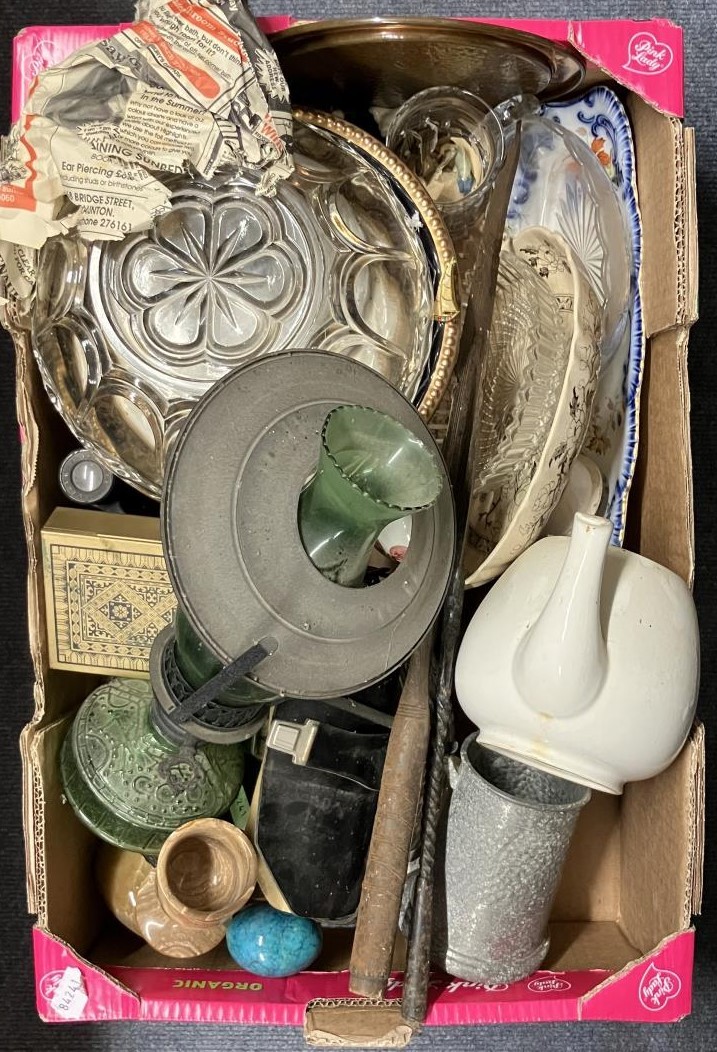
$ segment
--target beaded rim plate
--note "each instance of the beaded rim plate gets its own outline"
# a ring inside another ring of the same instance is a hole
[[[387,172],[404,193],[408,201],[416,209],[420,222],[429,235],[435,253],[438,270],[434,314],[436,323],[440,328],[438,351],[430,363],[428,377],[416,406],[423,420],[429,421],[447,390],[457,356],[460,331],[460,314],[456,256],[452,242],[438,208],[422,182],[405,164],[380,141],[354,125],[325,113],[295,108],[294,117],[307,125],[335,133],[365,154]]]

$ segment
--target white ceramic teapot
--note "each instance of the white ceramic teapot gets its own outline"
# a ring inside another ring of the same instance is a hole
[[[456,669],[456,692],[462,708],[480,729],[480,743],[544,770],[606,792],[620,793],[625,782],[652,777],[670,764],[686,740],[694,717],[699,683],[699,638],[695,606],[689,589],[679,576],[644,557],[609,546],[612,527],[607,520],[577,513],[571,537],[548,537],[534,544],[501,577],[476,612],[461,643]]]

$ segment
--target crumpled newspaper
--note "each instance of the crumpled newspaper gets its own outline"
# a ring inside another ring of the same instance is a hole
[[[291,113],[288,88],[273,50],[241,0],[140,0],[138,21],[113,36],[80,49],[62,63],[38,76],[19,120],[0,147],[0,298],[4,280],[20,298],[29,295],[34,284],[34,253],[49,237],[75,229],[87,239],[117,239],[148,226],[168,207],[170,193],[160,174],[193,170],[206,178],[226,165],[259,173],[258,194],[268,195],[293,171]]]

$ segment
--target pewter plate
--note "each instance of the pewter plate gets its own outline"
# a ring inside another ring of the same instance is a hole
[[[253,174],[220,174],[209,180],[175,177],[170,210],[157,218],[151,228],[117,241],[87,243],[76,237],[50,239],[41,255],[32,342],[48,393],[76,436],[114,472],[155,498],[160,493],[166,459],[192,405],[228,370],[296,344],[329,350],[368,364],[426,410],[437,403],[449,374],[455,340],[454,323],[443,318],[434,324],[434,310],[453,257],[443,223],[416,179],[379,144],[342,122],[307,113],[295,121],[297,173],[270,198],[258,198]]]
[[[446,477],[436,505],[413,516],[411,540],[403,561],[392,574],[370,587],[346,588],[327,579],[316,569],[303,548],[297,523],[300,492],[317,467],[323,421],[338,404],[358,404],[384,411],[413,432],[442,461],[428,429],[406,399],[372,370],[355,361],[319,351],[289,351],[252,362],[221,379],[192,412],[169,461],[162,510],[162,541],[171,582],[190,624],[204,644],[226,664],[266,635],[278,639],[278,650],[258,665],[251,678],[268,690],[299,697],[320,698],[352,694],[383,678],[404,660],[424,636],[441,608],[453,562],[455,529],[452,494]]]
[[[338,108],[352,116],[358,105],[365,115],[370,107],[396,108],[421,89],[448,84],[474,91],[492,106],[520,92],[553,98],[576,90],[584,78],[584,63],[575,51],[530,34],[464,19],[418,18],[377,18],[373,19],[319,21],[295,26],[274,35],[271,39],[296,102],[322,108]]]

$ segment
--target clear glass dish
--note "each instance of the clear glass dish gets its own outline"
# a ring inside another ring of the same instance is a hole
[[[629,327],[631,297],[632,246],[626,215],[616,188],[605,176],[600,161],[588,145],[572,131],[545,117],[527,116],[522,118],[521,150],[505,232],[512,238],[525,228],[543,227],[563,237],[584,269],[600,304],[602,325],[601,355],[603,363],[607,363],[618,349]]]
[[[112,470],[152,496],[160,495],[166,458],[187,413],[206,390],[230,369],[289,346],[308,346],[352,357],[380,372],[409,398],[439,400],[427,374],[440,363],[441,385],[450,375],[434,326],[434,305],[445,281],[450,245],[439,217],[414,203],[411,192],[421,193],[418,181],[393,158],[379,143],[375,157],[351,140],[352,127],[333,120],[325,127],[295,119],[296,173],[272,198],[257,198],[253,174],[219,174],[209,181],[174,176],[172,206],[149,229],[116,241],[86,243],[76,237],[52,238],[42,252],[32,334],[35,353],[50,397],[76,436]],[[357,132],[360,145],[374,141]]]

